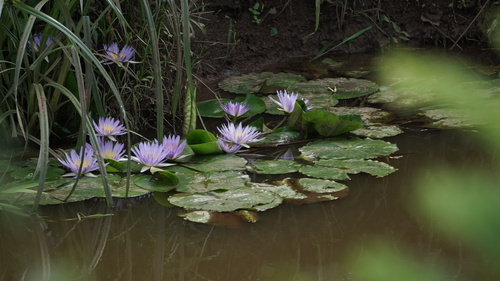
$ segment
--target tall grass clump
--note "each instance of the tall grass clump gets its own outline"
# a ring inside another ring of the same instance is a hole
[[[173,1],[103,1],[24,1],[0,2],[0,144],[39,148],[38,160],[33,178],[39,182],[37,202],[33,203],[36,210],[44,184],[50,157],[58,157],[55,148],[71,146],[80,147],[88,141],[96,148],[97,140],[91,121],[103,116],[112,116],[121,120],[127,128],[126,143],[128,156],[133,136],[129,132],[137,132],[158,138],[164,135],[166,121],[173,130],[183,125],[176,124],[179,119],[178,106],[185,100],[184,114],[188,130],[196,127],[195,88],[191,73],[190,35],[193,31],[190,15],[194,5],[182,0],[179,6]],[[109,54],[113,43],[120,49],[127,47],[134,51],[134,56],[125,60]],[[112,204],[111,193],[107,182],[103,159],[99,159],[103,184],[108,204]],[[167,37],[161,34],[172,34]],[[166,114],[173,118],[165,118]]]

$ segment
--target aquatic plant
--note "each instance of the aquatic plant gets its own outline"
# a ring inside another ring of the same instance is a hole
[[[102,64],[107,65],[115,63],[122,63],[133,62],[132,60],[134,56],[135,52],[134,48],[128,45],[126,45],[120,50],[117,43],[115,42],[110,45],[103,45],[103,46],[105,53],[105,57],[109,60],[111,60],[109,62],[105,62]]]
[[[71,171],[71,173],[64,174],[63,177],[68,177],[72,176],[75,178],[82,176],[93,177],[97,177],[90,172],[100,169],[98,164],[97,160],[94,156],[94,150],[86,148],[84,152],[82,147],[79,155],[73,148],[68,155],[65,151],[64,158],[58,158],[58,160],[63,166]]]
[[[221,107],[224,111],[227,114],[234,117],[235,119],[243,115],[250,110],[250,107],[243,103],[229,101],[229,102],[225,104],[221,104]]]
[[[135,147],[131,149],[135,156],[131,156],[131,160],[143,165],[141,169],[141,173],[146,171],[149,169],[153,174],[156,170],[153,168],[160,167],[164,167],[169,166],[174,164],[164,163],[166,159],[168,152],[161,143],[160,145],[156,139],[155,141],[151,142],[141,142]]]
[[[217,141],[219,146],[224,152],[229,153],[233,153],[239,151],[242,147],[242,145],[231,143],[225,141],[219,138]]]
[[[27,44],[27,48],[31,50],[31,49],[37,52],[40,50],[40,47],[44,39],[45,41],[45,47],[46,47],[50,46],[53,42],[53,40],[48,36],[41,34],[39,34],[34,36],[32,41],[28,41]]]
[[[114,136],[127,134],[124,130],[125,130],[125,127],[117,120],[111,117],[100,117],[97,124],[94,120],[93,122],[94,128],[98,136],[104,136],[109,138],[114,141],[116,141],[115,137]]]
[[[278,109],[290,114],[293,112],[298,96],[298,94],[294,94],[292,91],[290,94],[285,90],[281,91],[277,91],[277,93],[278,101],[277,101],[271,97],[268,97],[281,108]]]
[[[175,135],[169,135],[168,137],[164,135],[162,142],[163,149],[167,151],[166,155],[166,159],[170,159],[173,160],[185,157],[186,156],[181,156],[182,152],[183,152],[186,145],[186,141],[185,140],[181,142],[180,137],[181,136]]]
[[[108,141],[105,140],[104,137],[98,137],[98,142],[101,154],[103,158],[105,158],[117,160],[123,160],[123,157],[125,153],[124,146],[124,144],[118,142],[114,142],[110,140]]]
[[[240,145],[249,148],[248,143],[259,141],[258,137],[260,133],[254,127],[248,126],[244,126],[240,122],[237,127],[234,123],[229,123],[223,125],[218,129],[221,134],[219,139],[227,143]]]

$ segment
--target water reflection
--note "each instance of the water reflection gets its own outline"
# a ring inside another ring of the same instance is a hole
[[[467,164],[487,167],[491,156],[477,149],[477,140],[454,131],[408,133],[390,140],[398,144],[401,158],[387,159],[389,163],[400,170],[380,180],[367,175],[353,175],[348,184],[350,188],[349,196],[337,201],[301,205],[285,204],[260,214],[258,223],[232,223],[225,227],[197,224],[184,221],[177,216],[177,209],[164,207],[150,197],[109,211],[103,202],[94,201],[42,208],[43,220],[24,221],[2,215],[0,233],[0,280],[229,280],[351,280],[351,269],[347,264],[348,260],[363,255],[364,243],[376,236],[388,239],[393,247],[400,249],[411,248],[431,263],[443,260],[458,277],[468,276],[488,278],[483,261],[478,257],[466,252],[458,242],[443,240],[439,232],[429,229],[411,214],[406,205],[410,204],[413,179],[422,171],[433,173],[431,167],[437,162],[454,164],[463,163],[457,169],[467,170]],[[78,220],[78,216],[112,213],[114,215]]]

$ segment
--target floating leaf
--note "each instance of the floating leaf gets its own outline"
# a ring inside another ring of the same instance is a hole
[[[223,154],[221,155],[196,155],[191,158],[189,163],[182,164],[185,167],[190,168],[200,172],[226,171],[245,170],[247,161],[243,158],[232,154]]]
[[[279,130],[267,135],[261,140],[257,142],[252,143],[252,147],[253,146],[278,145],[290,143],[290,142],[302,139],[302,134],[299,132],[295,130],[287,130],[277,131]]]
[[[339,180],[345,180],[350,179],[345,170],[341,169],[327,167],[315,166],[304,166],[299,169],[299,172],[311,177],[324,179]]]
[[[394,125],[372,124],[374,125],[369,125],[359,129],[350,132],[353,134],[359,136],[380,139],[378,138],[383,138],[395,136],[403,133],[403,130],[398,127],[399,126]]]
[[[345,120],[352,116],[348,116],[345,118],[341,118],[341,117],[329,112],[321,110],[310,110],[310,111],[303,113],[303,128],[307,129],[311,132],[311,127],[316,132],[323,136],[334,136],[338,135],[354,130],[358,129],[363,127],[361,119],[357,121]]]
[[[382,122],[387,121],[392,118],[392,113],[376,108],[370,107],[332,107],[327,110],[330,112],[340,116],[343,115],[356,115],[360,116],[363,121],[367,124]]]
[[[194,130],[190,132],[186,135],[186,141],[192,150],[197,154],[208,154],[223,153],[219,146],[217,142],[217,138],[210,132],[205,130],[198,129],[200,130]]]
[[[335,106],[339,101],[330,93],[313,93],[305,92],[303,93],[299,93],[299,99],[309,100],[308,105],[313,107],[315,109],[326,109]],[[270,99],[270,97],[278,101],[277,95],[269,95],[268,97],[262,98],[266,105],[266,113],[274,115],[284,115],[283,111],[279,110],[279,106]]]
[[[230,171],[225,171],[223,172],[199,173],[178,173],[179,180],[179,184],[176,188],[176,191],[181,192],[195,193],[200,192],[204,192],[223,189],[226,190],[245,187],[250,180],[248,175]]]
[[[320,160],[315,162],[315,167],[319,168],[322,167],[339,169],[344,171],[349,174],[357,174],[361,172],[364,172],[377,177],[383,177],[388,175],[396,171],[396,169],[386,163],[372,160],[364,160],[356,159],[340,160],[329,159],[325,160]]]
[[[142,174],[133,176],[133,183],[143,189],[150,191],[167,192],[171,190],[175,189],[175,187],[178,183],[178,178],[175,174],[165,171],[160,172],[156,172],[153,176],[147,175]]]
[[[11,174],[11,177],[17,180],[28,180],[32,179],[33,176],[35,171],[35,166],[33,165],[34,166],[23,167],[19,167],[14,170]],[[59,168],[49,166],[47,169],[47,173],[46,178],[47,180],[51,179],[55,179],[59,178],[63,173],[64,175],[64,170]]]
[[[264,160],[256,161],[252,162],[250,167],[248,169],[249,171],[260,174],[281,174],[292,173],[297,172],[300,167],[300,165],[291,160],[285,160],[279,159],[277,160]]]
[[[296,83],[307,80],[305,78],[299,75],[291,73],[279,73],[263,72],[261,73],[251,73],[243,75],[229,77],[219,82],[219,87],[226,91],[239,94],[247,94],[260,92],[263,93],[272,93],[285,88]]]
[[[307,196],[294,190],[292,187],[286,184],[276,185],[269,184],[263,183],[253,183],[251,188],[255,188],[264,190],[272,192],[276,194],[285,199],[303,199],[307,198]]]
[[[229,212],[241,209],[248,209],[263,210],[278,206],[282,201],[280,197],[271,192],[257,189],[245,188],[239,188],[230,190],[218,192],[208,192],[203,194],[197,193],[198,194],[181,193],[173,195],[169,199],[171,204],[188,209],[223,212]]]
[[[472,118],[468,116],[462,111],[457,109],[447,108],[443,108],[441,109],[433,109],[427,110],[419,114],[433,120],[432,122],[426,125],[426,127],[437,128],[441,129],[464,128],[468,128],[480,125],[476,122]]]
[[[266,105],[264,101],[260,98],[256,96],[251,94],[248,94],[244,97],[237,97],[233,100],[236,102],[244,103],[246,105],[250,108],[248,112],[243,115],[245,117],[256,115],[262,113],[266,110]]]
[[[298,180],[298,184],[303,188],[303,190],[316,193],[327,193],[340,192],[344,192],[348,191],[348,187],[345,185],[334,181],[317,179],[307,178],[302,178]]]
[[[326,79],[313,80],[295,84],[287,88],[288,91],[299,93],[330,94],[336,99],[343,99],[359,97],[369,95],[375,93],[380,88],[377,84],[369,80],[350,78],[324,78]]]
[[[398,150],[397,146],[394,144],[380,140],[352,138],[353,139],[330,139],[314,141],[299,149],[304,156],[311,156],[329,159],[365,159],[374,158],[391,154]]]
[[[200,116],[204,117],[213,118],[221,118],[225,116],[225,112],[223,110],[220,105],[226,103],[230,101],[230,99],[211,99],[213,100],[209,100],[198,102],[197,104],[197,108]]]
[[[212,217],[211,212],[207,211],[188,211],[190,212],[186,212],[181,215],[180,216],[189,221],[199,223],[205,223],[203,224],[209,223]]]

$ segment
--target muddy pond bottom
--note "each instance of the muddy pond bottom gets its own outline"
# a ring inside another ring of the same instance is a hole
[[[225,226],[215,226],[186,222],[176,214],[180,209],[161,206],[151,196],[135,201],[129,206],[118,207],[111,211],[112,215],[87,218],[83,216],[106,213],[105,203],[90,201],[42,208],[43,221],[35,223],[1,215],[0,230],[0,280],[224,280],[355,280],[353,274],[357,269],[353,264],[373,239],[382,238],[394,248],[415,254],[428,262],[441,261],[459,278],[466,277],[473,280],[490,280],[486,268],[488,263],[469,252],[457,242],[449,241],[438,232],[429,228],[410,210],[415,181],[422,172],[431,172],[435,164],[453,165],[460,169],[466,164],[487,167],[492,157],[478,149],[478,141],[472,136],[455,131],[406,132],[388,140],[399,147],[398,158],[390,161],[399,171],[380,179],[365,175],[353,175],[348,184],[350,188],[349,195],[341,200],[301,205],[286,204],[259,214],[259,221],[255,223],[230,222]]]

